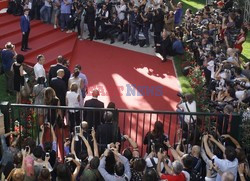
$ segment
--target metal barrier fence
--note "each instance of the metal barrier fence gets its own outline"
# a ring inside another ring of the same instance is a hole
[[[103,123],[103,114],[107,111],[113,112],[114,122],[117,122],[120,128],[122,135],[127,135],[133,139],[138,145],[141,155],[143,155],[146,151],[146,145],[143,144],[144,138],[147,133],[148,132],[153,130],[155,121],[159,121],[163,122],[164,132],[168,136],[171,143],[178,142],[178,129],[187,130],[186,133],[179,136],[183,136],[192,144],[199,142],[199,136],[205,132],[213,133],[215,132],[224,133],[228,133],[237,138],[239,131],[239,125],[241,121],[241,116],[237,114],[228,115],[211,113],[187,113],[181,112],[159,111],[125,110],[127,109],[109,109],[87,108],[73,108],[58,106],[43,106],[20,104],[13,104],[9,105],[5,105],[5,110],[9,110],[5,114],[7,123],[5,123],[5,129],[7,133],[10,130],[15,130],[19,131],[23,138],[27,137],[31,137],[39,143],[39,139],[36,139],[40,136],[39,127],[45,122],[49,121],[54,124],[54,129],[56,130],[57,140],[59,148],[58,150],[64,150],[63,146],[65,138],[70,137],[70,126],[62,126],[62,121],[65,125],[69,124],[68,118],[64,118],[60,121],[56,120],[60,114],[68,115],[68,110],[78,110],[81,118],[80,121],[84,120],[95,127],[95,124],[99,124]],[[191,116],[196,120],[193,124],[189,124],[188,128],[184,128],[184,124],[180,124],[182,119],[191,121]],[[47,133],[44,138],[51,141],[51,133]],[[129,146],[127,142],[122,142],[122,148]],[[61,156],[64,156],[64,152],[62,151]],[[72,128],[71,131],[75,129]]]

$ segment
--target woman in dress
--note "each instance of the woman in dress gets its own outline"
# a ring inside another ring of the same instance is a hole
[[[69,80],[68,85],[68,90],[70,90],[71,84],[76,83],[78,87],[77,92],[80,96],[80,107],[84,106],[83,105],[83,100],[81,91],[83,88],[84,84],[83,80],[79,77],[80,71],[77,67],[76,69],[75,67],[74,72],[72,76]]]
[[[60,106],[60,102],[58,98],[56,96],[54,89],[53,89],[50,87],[49,87],[45,89],[44,97],[44,101],[45,105],[58,106]],[[51,125],[54,126],[57,118],[59,117],[57,116],[61,116],[61,120],[62,119],[62,115],[61,111],[57,109],[58,110],[54,109],[51,109],[47,110],[46,108],[47,112],[47,121],[50,122]]]
[[[34,86],[32,95],[34,100],[33,104],[36,105],[44,105],[44,93],[46,89],[45,84],[45,77],[39,77],[37,80],[37,84],[35,85]],[[44,114],[42,113],[44,113],[43,109],[37,109],[38,118],[38,122],[40,126],[43,122]]]
[[[24,86],[24,78],[23,67],[22,63],[24,62],[24,56],[20,54],[19,53],[16,57],[16,61],[17,62],[13,63],[12,68],[14,75],[14,89],[16,92],[16,103],[21,103],[21,93],[20,95],[21,86]]]
[[[78,85],[76,83],[72,83],[70,89],[70,91],[67,91],[66,96],[66,105],[69,107],[74,107],[79,108],[80,106],[80,96],[78,92]],[[69,110],[69,114],[70,128],[70,132],[74,132],[74,127],[80,125],[80,111],[78,110]]]
[[[244,45],[242,44],[246,41],[247,33],[248,35],[248,31],[247,27],[242,27],[240,31],[240,33],[237,37],[237,39],[235,43],[234,47],[239,54],[241,54],[241,53],[243,49],[242,45]]]

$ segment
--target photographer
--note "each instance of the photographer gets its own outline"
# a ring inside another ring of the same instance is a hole
[[[13,91],[14,86],[13,82],[14,76],[13,72],[11,70],[12,65],[14,62],[14,60],[17,55],[16,51],[15,50],[15,44],[14,46],[11,42],[7,42],[4,49],[1,51],[2,67],[1,67],[3,71],[4,72],[6,85],[5,84],[6,90],[6,92],[9,94],[13,94],[14,89]]]
[[[129,19],[130,35],[130,43],[133,45],[137,45],[138,43],[139,26],[139,10],[137,6],[135,6],[132,11],[129,12]]]
[[[106,31],[105,27],[106,29],[105,23],[107,23],[109,19],[109,10],[108,12],[106,4],[103,4],[101,9],[98,11],[96,19],[96,38],[94,39],[102,39],[104,36],[104,32]],[[99,31],[99,29],[101,26],[101,31]]]
[[[153,11],[153,16],[152,20],[154,31],[154,41],[155,47],[160,43],[161,35],[162,29],[163,31],[164,21],[164,15],[161,9],[157,9]]]
[[[152,14],[150,13],[150,9],[151,8],[147,7],[145,9],[145,13],[144,11],[140,13],[141,18],[143,21],[142,26],[142,30],[143,34],[146,39],[146,45],[143,47],[149,47],[149,30],[152,19]]]
[[[114,36],[120,31],[121,25],[120,25],[121,23],[119,19],[116,14],[117,13],[113,13],[111,19],[104,23],[105,29],[105,31],[103,35],[103,41],[107,40],[106,39],[106,38],[110,38],[111,39],[110,44],[113,44],[115,42],[114,38],[115,38]]]
[[[192,94],[188,94],[182,95],[180,93],[181,100],[177,105],[177,109],[183,111],[181,112],[185,112],[189,113],[193,112],[195,113],[197,111],[196,106],[196,101],[195,101],[193,96]],[[181,124],[184,124],[183,127],[185,128],[187,126],[190,124],[193,123],[195,123],[196,119],[196,116],[188,115],[184,115],[183,119],[182,117],[181,120]],[[187,125],[185,126],[184,126],[185,125]]]
[[[115,6],[116,11],[119,19],[121,21],[125,19],[125,12],[127,8],[127,7],[124,1],[122,0],[120,0],[120,4],[116,5]]]
[[[91,40],[92,41],[94,37],[95,20],[95,9],[93,5],[93,2],[89,0],[87,3],[87,6],[85,8],[86,13],[85,18],[85,23],[87,24],[89,33],[89,37],[87,39]]]
[[[161,40],[156,45],[156,56],[160,58],[162,61],[163,62],[167,61],[167,58],[170,56],[174,55],[174,53],[172,49],[173,43],[173,39],[172,41],[171,35],[168,35],[168,32],[164,30],[163,29]]]

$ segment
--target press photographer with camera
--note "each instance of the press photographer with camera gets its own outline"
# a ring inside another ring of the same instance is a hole
[[[177,105],[177,111],[185,112],[189,113],[194,112],[194,114],[197,110],[196,105],[196,101],[194,100],[194,96],[192,94],[188,93],[184,95],[183,96],[180,92],[178,95],[181,99],[181,100]],[[184,115],[181,119],[181,124],[184,124],[188,126],[189,125],[193,123],[195,123],[196,119],[196,116],[190,115]]]
[[[14,92],[13,93],[14,86],[13,82],[14,76],[13,72],[11,70],[12,65],[14,62],[17,55],[16,51],[15,50],[15,44],[14,46],[11,42],[7,42],[5,45],[5,49],[1,50],[1,57],[2,61],[1,72],[4,73],[5,77],[5,84],[6,82],[5,88],[6,86],[6,92],[9,94],[13,94]]]

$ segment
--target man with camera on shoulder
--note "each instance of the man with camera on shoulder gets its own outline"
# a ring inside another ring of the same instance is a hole
[[[185,94],[178,93],[177,95],[181,98],[181,100],[177,105],[177,112],[191,113],[195,113],[197,111],[196,106],[196,102],[193,95],[189,93]],[[181,125],[184,131],[186,128],[186,130],[191,126],[189,125],[195,123],[196,119],[196,116],[192,115],[181,115],[179,116],[181,123]]]

